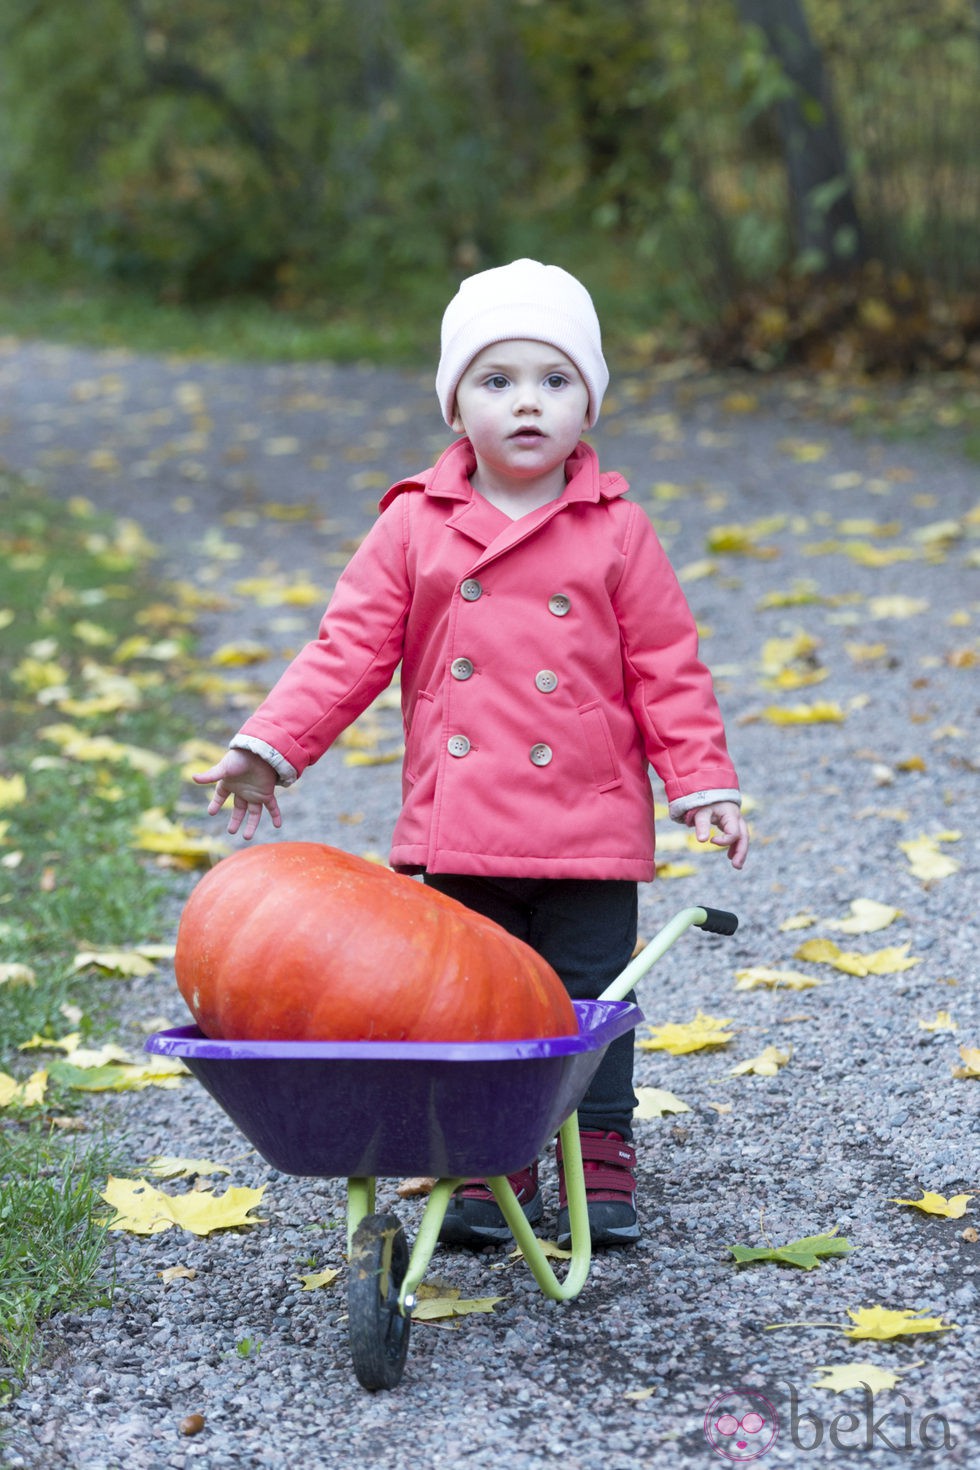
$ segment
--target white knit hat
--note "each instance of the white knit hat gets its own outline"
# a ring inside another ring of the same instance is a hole
[[[446,423],[452,426],[457,385],[472,359],[487,346],[507,340],[522,339],[547,342],[566,354],[580,371],[590,393],[586,428],[595,425],[610,376],[602,353],[600,325],[590,295],[577,279],[561,268],[525,258],[466,278],[444,313],[441,338],[441,356],[436,379],[436,390]]]

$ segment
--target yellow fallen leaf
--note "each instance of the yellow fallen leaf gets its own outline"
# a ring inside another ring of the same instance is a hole
[[[944,1324],[940,1318],[926,1316],[926,1309],[887,1309],[878,1304],[870,1308],[846,1309],[855,1326],[845,1330],[844,1336],[854,1339],[888,1340],[900,1336],[959,1329],[956,1324]]]
[[[903,914],[900,909],[867,898],[859,898],[851,901],[850,908],[850,917],[834,922],[828,921],[827,927],[846,933],[855,934],[875,932],[888,926]]]
[[[402,759],[403,750],[398,750],[387,752],[374,752],[358,750],[353,750],[344,755],[344,764],[353,767],[360,767],[381,765],[394,763]]]
[[[65,1061],[72,1066],[87,1069],[101,1068],[113,1063],[132,1064],[132,1059],[119,1045],[108,1043],[98,1048],[65,1048]]]
[[[168,769],[170,762],[155,752],[116,741],[106,736],[86,736],[71,726],[62,724],[43,727],[40,732],[42,737],[59,746],[64,758],[85,762],[128,765],[139,772],[152,778],[159,776]]]
[[[795,953],[795,958],[828,965],[838,970],[857,976],[898,973],[913,967],[921,962],[918,958],[908,956],[910,941],[902,945],[887,948],[865,955],[857,952],[841,951],[834,941],[826,939],[812,939],[804,942]]]
[[[333,1284],[340,1274],[339,1269],[327,1268],[319,1272],[304,1274],[300,1278],[304,1290],[310,1291],[324,1288]]]
[[[873,619],[904,619],[918,614],[928,609],[929,603],[927,599],[915,598],[899,594],[870,597],[868,601],[868,614]]]
[[[639,1119],[657,1118],[667,1114],[675,1114],[691,1111],[690,1107],[668,1090],[649,1087],[637,1087],[636,1092],[638,1104],[635,1116]]]
[[[18,1083],[16,1079],[4,1073],[0,1073],[0,1108],[12,1106],[27,1107],[40,1105],[44,1101],[48,1077],[48,1073],[43,1070],[37,1070],[23,1083]]]
[[[851,1389],[866,1388],[873,1395],[892,1389],[898,1383],[900,1375],[919,1364],[910,1364],[905,1367],[887,1370],[868,1362],[854,1362],[840,1365],[818,1365],[817,1374],[824,1374],[822,1378],[815,1378],[812,1382],[813,1388],[822,1388],[837,1393],[845,1392]]]
[[[732,1024],[732,1018],[718,1018],[698,1011],[694,1019],[687,1023],[669,1023],[659,1026],[649,1026],[650,1038],[641,1040],[637,1044],[641,1050],[665,1050],[674,1055],[681,1055],[707,1048],[726,1045],[734,1038],[733,1034],[725,1029]]]
[[[110,1177],[101,1198],[117,1213],[104,1221],[110,1230],[122,1230],[139,1235],[155,1234],[177,1226],[199,1236],[207,1236],[215,1230],[262,1223],[256,1218],[250,1218],[251,1213],[259,1204],[265,1191],[265,1185],[255,1189],[244,1187],[230,1188],[220,1197],[207,1190],[193,1191],[176,1197],[155,1189],[144,1180],[132,1180]]]
[[[800,463],[813,463],[817,462],[826,456],[829,446],[825,443],[818,442],[802,441],[790,438],[780,441],[778,446],[781,451]]]
[[[746,1075],[775,1076],[782,1067],[788,1064],[791,1058],[791,1051],[784,1053],[773,1045],[768,1045],[760,1055],[737,1064],[731,1071],[730,1075]]]
[[[653,1396],[657,1391],[656,1385],[640,1389],[624,1391],[623,1396],[626,1399],[635,1402],[642,1402]]]
[[[435,1321],[453,1319],[473,1314],[491,1313],[497,1303],[506,1299],[501,1296],[496,1296],[472,1299],[464,1299],[450,1294],[418,1300],[412,1312],[412,1321]]]
[[[780,932],[789,932],[811,927],[818,922],[817,917],[810,912],[803,912],[784,920],[778,927]]]
[[[148,1160],[147,1169],[154,1177],[162,1179],[186,1178],[198,1176],[208,1176],[214,1174],[229,1175],[232,1169],[228,1166],[205,1159],[175,1156],[155,1155]]]
[[[28,965],[18,962],[8,962],[0,964],[0,985],[35,987],[36,983],[36,975],[34,970]]]
[[[801,990],[818,987],[822,982],[813,977],[790,971],[760,966],[754,966],[736,971],[736,991],[748,991],[762,987],[772,989],[778,988],[794,990]]]
[[[975,1196],[969,1193],[962,1193],[948,1198],[938,1193],[924,1190],[921,1199],[891,1197],[891,1202],[914,1207],[926,1213],[952,1219],[959,1219],[965,1215],[968,1202]]]
[[[211,655],[210,662],[218,667],[238,667],[249,666],[267,661],[272,655],[271,650],[254,642],[227,643],[215,649]]]
[[[768,706],[755,718],[776,726],[788,726],[825,723],[843,723],[847,716],[836,701],[816,701],[810,705],[800,704],[793,706]]]
[[[801,630],[790,636],[771,638],[764,642],[761,655],[761,666],[763,674],[773,677],[794,663],[811,659],[819,646],[819,640]]]
[[[918,1028],[931,1032],[949,1031],[954,1033],[959,1027],[948,1011],[940,1010],[932,1021],[918,1020]]]
[[[172,857],[185,866],[202,866],[210,864],[213,858],[223,856],[228,851],[227,844],[220,840],[194,833],[167,818],[161,808],[150,808],[142,814],[134,831],[133,848]]]
[[[962,1079],[980,1078],[980,1047],[961,1046],[959,1050],[960,1056],[964,1063],[964,1067],[953,1067],[952,1074],[955,1078]]]
[[[21,804],[26,800],[27,793],[26,780],[22,774],[17,773],[9,777],[0,776],[0,810],[6,810]]]
[[[81,1032],[75,1032],[58,1039],[46,1037],[36,1033],[26,1042],[19,1043],[18,1049],[22,1051],[36,1049],[61,1050],[67,1053],[75,1049],[79,1045],[81,1038]]]
[[[657,878],[671,880],[694,876],[698,871],[695,865],[689,862],[675,862],[669,861],[656,865]],[[714,851],[721,851],[715,847]]]
[[[900,843],[899,847],[908,856],[912,875],[924,882],[934,881],[950,876],[959,869],[959,862],[941,851],[939,845],[942,840],[957,840],[960,834],[944,834],[932,836],[925,835]]]
[[[537,1243],[542,1253],[546,1258],[560,1260],[571,1259],[573,1255],[573,1250],[561,1247],[554,1241],[538,1239]],[[524,1259],[524,1251],[518,1247],[508,1254],[508,1260],[516,1261]]]
[[[75,973],[89,969],[98,969],[110,974],[126,978],[149,975],[154,972],[155,967],[152,961],[138,950],[120,950],[118,951],[84,951],[77,954],[72,962],[71,971]]]

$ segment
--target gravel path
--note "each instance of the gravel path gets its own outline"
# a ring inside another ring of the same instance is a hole
[[[969,1465],[980,1455],[976,1365],[980,1354],[980,1081],[953,1078],[961,1045],[980,1047],[974,920],[977,912],[977,469],[951,452],[856,438],[808,411],[808,387],[691,378],[620,381],[595,438],[605,465],[624,471],[661,530],[700,622],[752,816],[754,849],[741,876],[719,858],[662,851],[698,871],[643,890],[643,933],[691,901],[736,910],[743,921],[734,939],[689,934],[649,977],[641,996],[649,1023],[691,1020],[696,1010],[733,1019],[734,1040],[725,1050],[680,1056],[638,1051],[637,1082],[674,1091],[691,1111],[638,1124],[644,1241],[632,1252],[600,1254],[579,1300],[555,1307],[504,1253],[438,1252],[429,1273],[471,1297],[502,1296],[493,1311],[450,1327],[416,1324],[404,1381],[393,1394],[367,1395],[351,1374],[345,1327],[343,1183],[284,1177],[267,1168],[196,1084],[93,1100],[134,1176],[154,1153],[210,1158],[231,1164],[230,1184],[266,1187],[261,1226],[200,1239],[179,1232],[113,1239],[114,1305],[52,1323],[49,1355],[1,1423],[6,1470],[158,1470],[420,1465],[613,1470],[762,1459],[766,1465]],[[275,368],[155,360],[6,341],[0,348],[0,459],[60,496],[82,495],[143,525],[167,574],[215,594],[199,618],[203,649],[257,639],[270,656],[247,675],[263,688],[316,623],[315,607],[261,606],[235,586],[247,577],[311,580],[326,593],[387,483],[432,461],[445,439],[428,376],[322,365]],[[335,750],[285,798],[285,836],[385,853],[398,797],[397,765],[351,768]],[[733,1265],[728,1245],[780,1243],[838,1228],[858,1249],[815,1270]],[[831,1325],[875,1304],[926,1311],[959,1329],[883,1342],[850,1341]],[[186,1019],[170,973],[131,983],[120,1019],[120,1040],[137,1049],[148,1029]],[[722,1394],[772,1404],[780,1425],[775,1443],[705,1440],[705,1412]],[[905,944],[916,965],[898,973],[856,976],[794,956],[813,937],[864,953]],[[792,666],[828,672],[823,682],[787,692],[765,685],[763,645],[804,632],[816,641]],[[821,1366],[860,1362],[902,1373],[896,1387],[873,1395],[815,1387]],[[960,867],[933,883],[916,877],[900,844],[927,835]],[[735,971],[760,965],[810,974],[818,988],[735,990]],[[886,930],[853,936],[832,927],[862,897],[902,911]],[[762,718],[767,707],[835,701],[843,720],[783,727]],[[964,1219],[931,1218],[890,1199],[976,1191]],[[216,703],[198,734],[223,741],[254,698],[249,691]],[[773,1044],[792,1058],[775,1076],[732,1076],[731,1069]],[[379,1195],[413,1231],[420,1210],[382,1180]],[[308,1293],[301,1273],[341,1267],[336,1285]],[[383,744],[398,745],[397,713],[379,711]],[[179,1264],[197,1275],[164,1282],[159,1273]],[[193,1412],[205,1428],[189,1438],[178,1427]],[[948,1010],[959,1030],[923,1028]],[[735,527],[712,552],[706,537],[720,526]],[[189,791],[186,805],[204,827],[203,801]],[[816,921],[807,929],[780,927],[804,912]],[[176,880],[174,923],[190,880]],[[794,606],[773,595],[811,591]]]

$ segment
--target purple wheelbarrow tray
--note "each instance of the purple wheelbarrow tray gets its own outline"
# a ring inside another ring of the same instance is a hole
[[[145,1042],[148,1052],[180,1058],[270,1165],[290,1175],[331,1177],[490,1176],[513,1174],[538,1155],[582,1099],[608,1045],[644,1019],[639,1007],[626,1001],[602,1000],[574,1003],[580,1030],[577,1035],[494,1042],[290,1042],[209,1040],[193,1024],[159,1032]]]

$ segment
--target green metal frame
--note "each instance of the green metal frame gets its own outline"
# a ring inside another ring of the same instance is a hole
[[[571,1237],[571,1253],[564,1276],[560,1281],[527,1219],[506,1176],[493,1176],[486,1181],[539,1287],[550,1300],[569,1300],[580,1294],[588,1277],[592,1252],[577,1111],[560,1128]],[[437,1246],[439,1234],[454,1190],[464,1181],[457,1176],[438,1180],[427,1200],[399,1295],[399,1307],[403,1315],[412,1311],[417,1292]],[[602,993],[599,999],[625,1001],[638,981],[690,926],[704,924],[708,915],[703,907],[689,907],[677,913]],[[348,1256],[355,1230],[364,1217],[375,1212],[376,1181],[372,1176],[348,1179]]]

